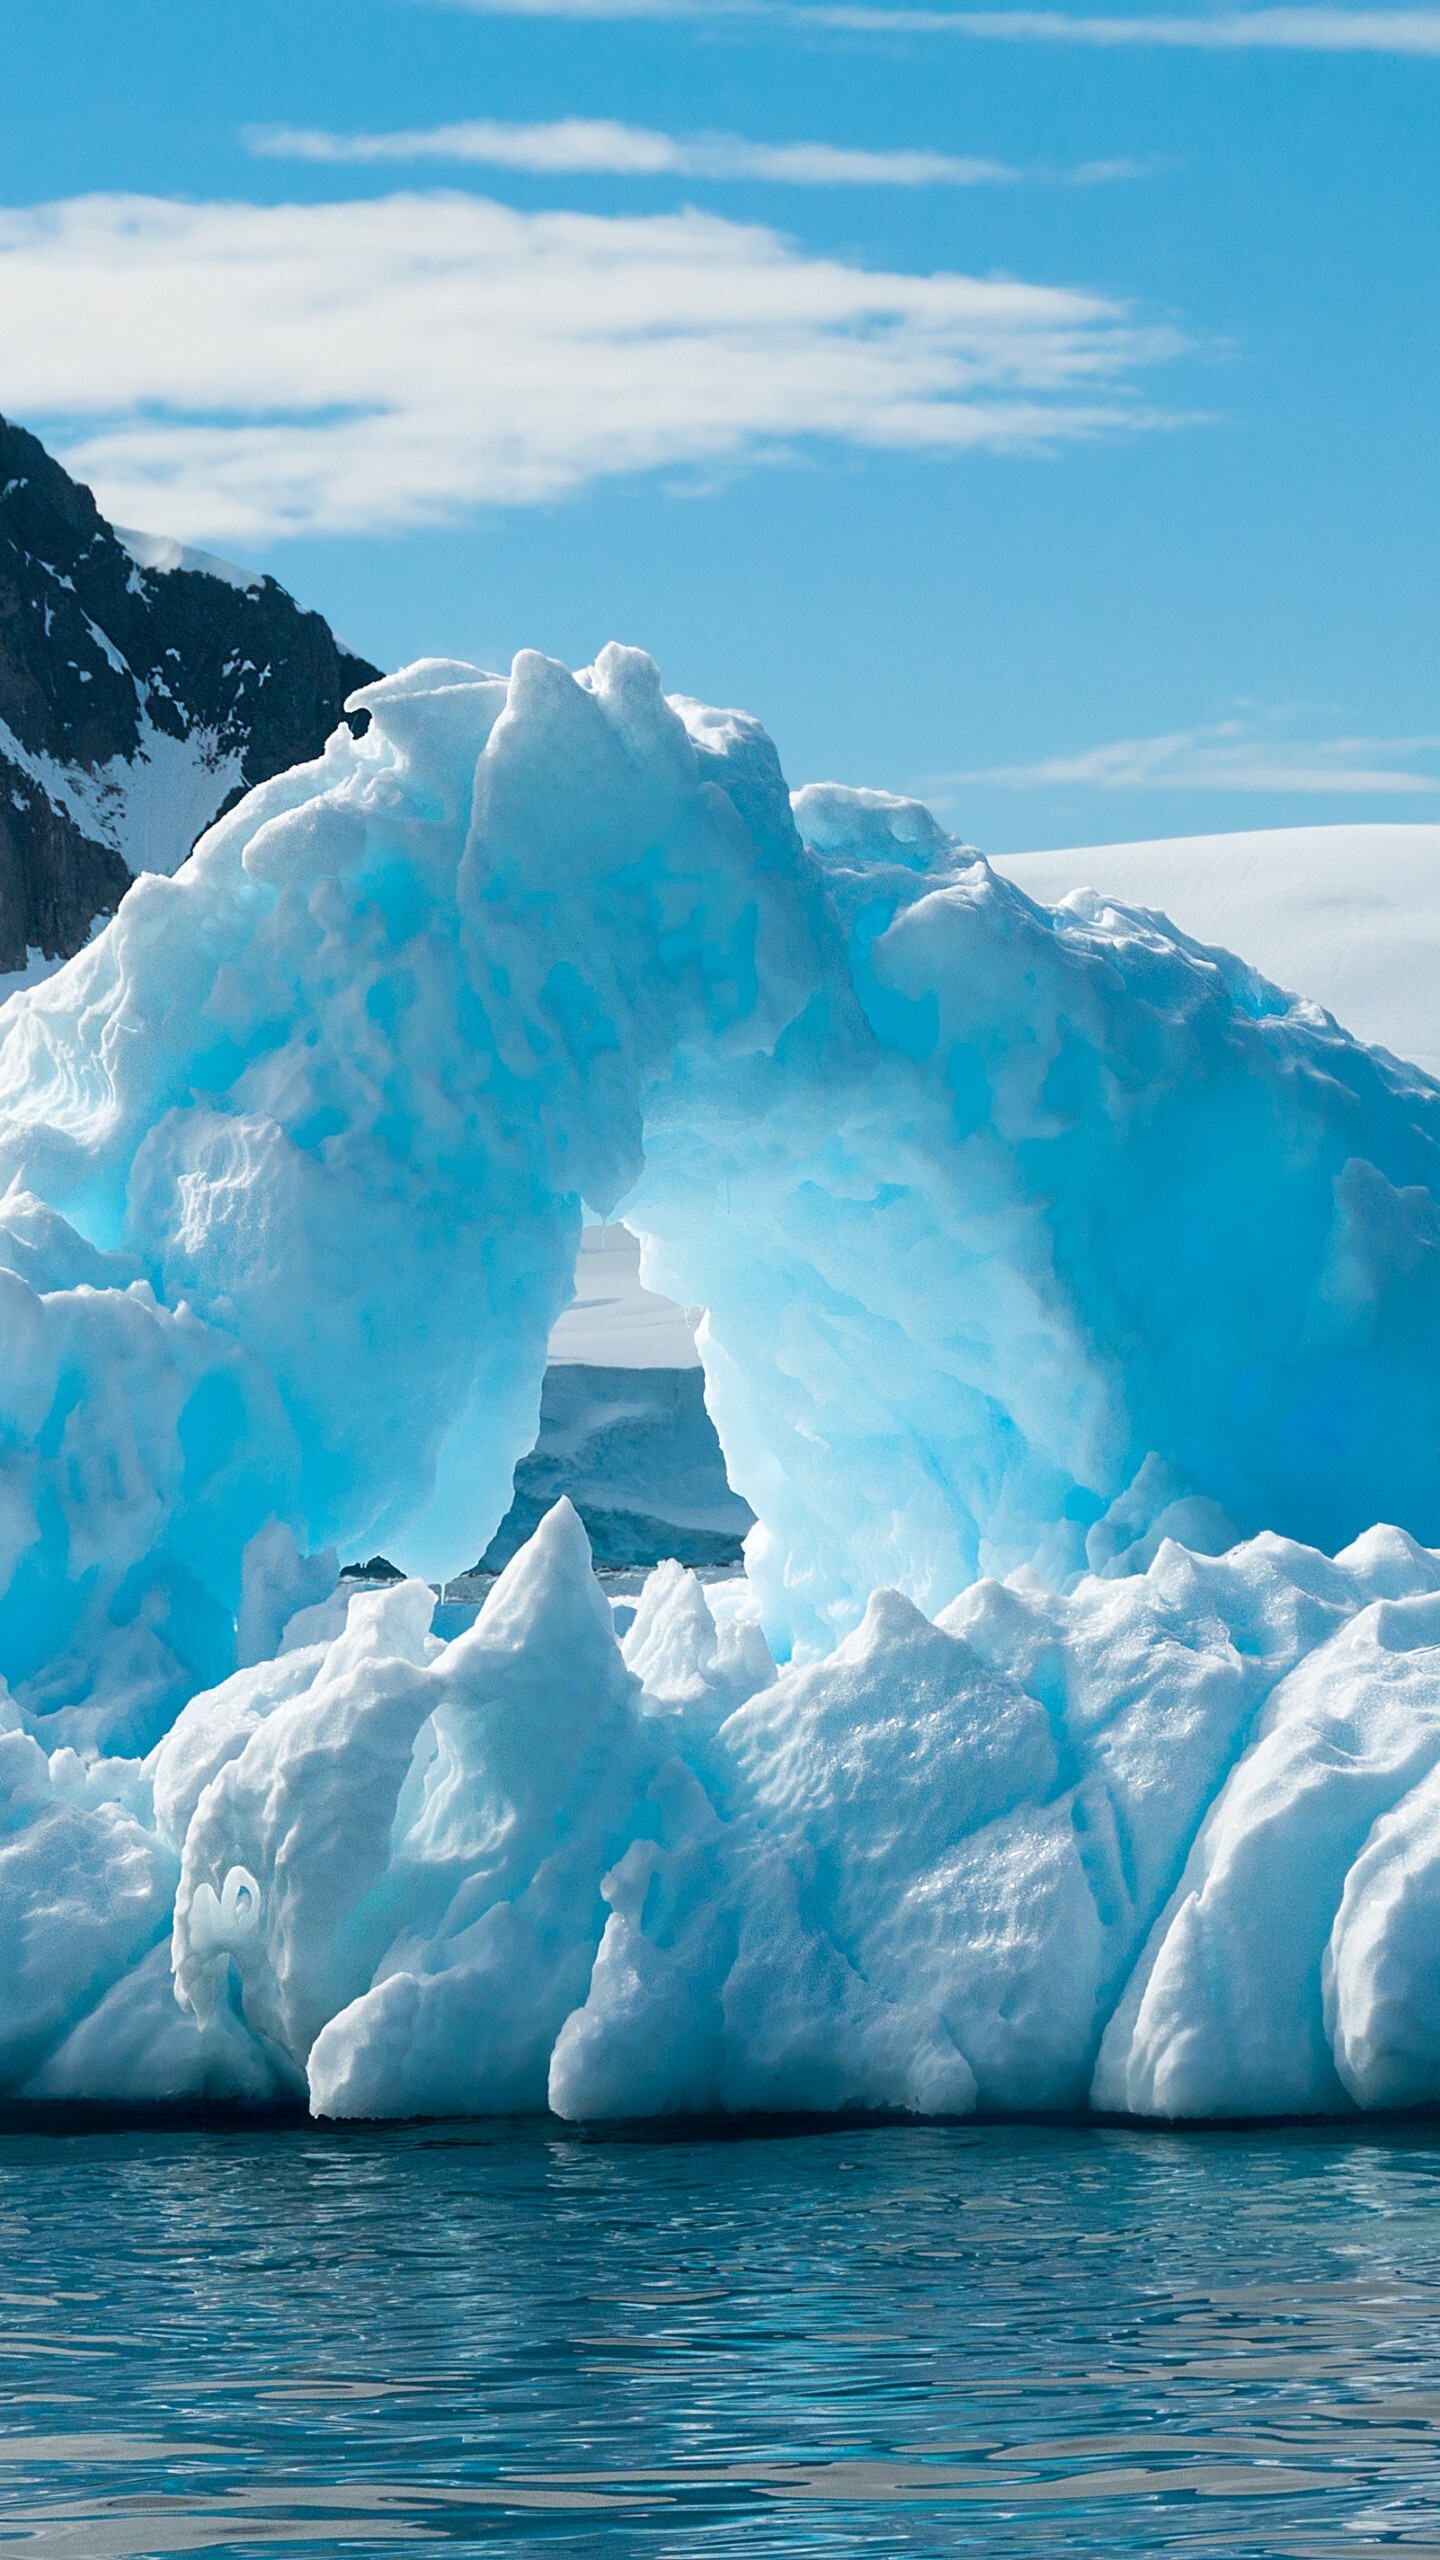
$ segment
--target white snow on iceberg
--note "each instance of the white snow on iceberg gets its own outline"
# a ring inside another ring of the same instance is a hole
[[[1198,940],[1241,952],[1266,975],[1319,1001],[1359,1038],[1440,1074],[1440,1021],[1434,996],[1440,964],[1440,824],[1369,822],[1281,828],[998,856],[994,867],[1030,895],[1048,905],[1089,889],[1166,915]]]
[[[141,879],[105,935],[0,1019],[0,1668],[6,1687],[0,1902],[20,1950],[0,2024],[0,2089],[52,2096],[307,2093],[336,2114],[552,2106],[572,2115],[783,2106],[1104,2106],[1187,2116],[1440,2098],[1433,1772],[1440,1759],[1440,1088],[1159,918],[1089,901],[1041,909],[908,802],[821,785],[788,798],[770,742],[746,717],[665,699],[649,659],[615,648],[579,676],[528,653],[506,679],[434,661],[366,689],[371,727],[242,802],[174,878]],[[646,1285],[707,1314],[696,1340],[731,1479],[754,1508],[746,1602],[717,1614],[678,1566],[653,1578],[621,1653],[574,1514],[552,1510],[465,1635],[440,1643],[427,1584],[333,1597],[336,1543],[447,1577],[486,1547],[534,1434],[548,1336],[570,1295],[583,1206],[640,1234]]]

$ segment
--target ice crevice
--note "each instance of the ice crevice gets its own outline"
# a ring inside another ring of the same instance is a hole
[[[748,717],[665,696],[649,659],[613,648],[579,676],[526,652],[506,678],[435,660],[365,689],[369,730],[248,795],[174,876],[146,875],[83,954],[0,1009],[0,1676],[0,2092],[10,2097],[290,2101],[336,2116],[523,2110],[587,2117],[785,2108],[1102,2109],[1182,2118],[1434,2103],[1440,2077],[1440,1087],[1161,918],[1093,899],[1039,908],[911,802],[824,784],[789,796],[771,743]],[[433,1588],[485,1550],[534,1435],[549,1331],[569,1299],[583,1203],[634,1228],[649,1284],[706,1313],[695,1339],[731,1478],[755,1511],[744,1578],[709,1590],[675,1563],[652,1574],[622,1643],[569,1503],[550,1509],[462,1633],[436,1633]],[[337,1588],[336,1556],[385,1547],[411,1574],[385,1591]]]

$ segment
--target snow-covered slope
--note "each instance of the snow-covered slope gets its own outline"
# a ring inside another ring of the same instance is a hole
[[[37,979],[83,946],[96,918],[112,913],[134,874],[178,869],[199,834],[240,790],[319,752],[350,691],[377,671],[339,646],[318,614],[303,612],[276,582],[153,535],[115,531],[34,438],[0,418],[0,996]]]
[[[622,1223],[590,1224],[582,1229],[575,1271],[575,1298],[551,1331],[548,1356],[552,1365],[586,1365],[601,1369],[665,1370],[700,1366],[694,1336],[701,1310],[687,1311],[643,1285],[640,1275],[640,1242]]]
[[[1227,956],[1113,903],[1040,909],[911,803],[826,786],[788,798],[769,740],[744,716],[664,698],[649,660],[615,648],[578,676],[526,653],[506,680],[434,662],[368,688],[371,728],[249,797],[174,876],[141,879],[104,935],[0,1018],[0,1183],[0,2090],[50,2096],[300,2091],[334,2114],[535,2105],[600,2116],[679,2107],[1071,2105],[1214,2115],[1440,2099],[1440,1087]],[[557,1503],[464,1633],[442,1645],[423,1581],[342,1598],[327,1537],[449,1572],[491,1536],[534,1430],[550,1330],[568,1297],[585,1202],[634,1226],[654,1288],[707,1311],[694,1336],[733,1477],[757,1512],[746,1585],[709,1598],[677,1564],[652,1578],[621,1650],[574,1510]]]
[[[1440,824],[1365,824],[1326,826],[1120,844],[996,857],[993,867],[1036,899],[1051,903],[1089,887],[1128,905],[1159,909],[1195,939],[1238,952],[1270,979],[1320,1003],[1359,1038],[1413,1060],[1440,1077]]]

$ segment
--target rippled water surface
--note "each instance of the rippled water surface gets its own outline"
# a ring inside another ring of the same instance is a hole
[[[1174,2134],[1029,2127],[833,2130],[747,2139],[589,2139],[540,2124],[518,2128],[27,2130],[0,2136],[0,2548],[94,2560],[196,2551],[225,2554],[546,2549],[608,2555],[1223,2553],[1234,2559],[1391,2550],[1440,2554],[1440,2129]]]

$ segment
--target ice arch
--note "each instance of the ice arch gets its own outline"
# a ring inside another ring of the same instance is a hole
[[[582,1199],[642,1232],[653,1285],[710,1310],[701,1351],[731,1474],[758,1512],[751,1567],[776,1645],[823,1652],[886,1584],[933,1612],[981,1573],[1031,1566],[1045,1583],[1145,1564],[1164,1531],[1211,1550],[1264,1526],[1334,1549],[1378,1516],[1440,1540],[1440,1089],[1159,919],[1084,902],[1039,909],[909,802],[825,785],[788,797],[772,745],[751,719],[664,696],[650,659],[613,646],[580,675],[526,652],[507,679],[432,660],[368,689],[369,731],[256,791],[213,830],[179,876],[140,879],[110,930],[53,981],[13,1002],[0,1026],[0,1297],[0,1668],[31,1700],[124,1694],[137,1748],[232,1654],[263,1655],[307,1585],[306,1548],[378,1540],[437,1576],[470,1562],[505,1509],[512,1466],[532,1440],[547,1333],[569,1290]]]

